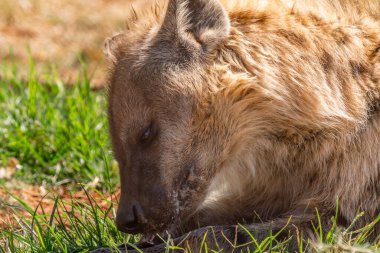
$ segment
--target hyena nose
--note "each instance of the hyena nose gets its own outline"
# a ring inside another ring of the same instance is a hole
[[[146,224],[146,219],[141,208],[139,204],[134,204],[129,208],[123,208],[123,211],[118,212],[116,219],[116,224],[118,229],[123,232],[131,234],[135,234],[142,233],[143,231],[144,224]]]

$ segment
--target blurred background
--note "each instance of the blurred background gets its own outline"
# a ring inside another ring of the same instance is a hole
[[[47,1],[41,0],[0,0],[0,58],[2,62],[11,62],[17,64],[20,75],[26,76],[28,69],[28,63],[30,56],[34,61],[38,75],[49,74],[55,69],[64,83],[72,83],[77,77],[81,59],[86,63],[89,73],[92,77],[92,86],[101,86],[104,82],[104,75],[106,71],[102,49],[103,43],[106,37],[123,30],[127,14],[131,4],[139,4],[132,0],[51,0]]]

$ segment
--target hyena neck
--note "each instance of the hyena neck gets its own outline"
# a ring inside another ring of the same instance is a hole
[[[312,16],[295,16],[291,19],[284,20],[279,17],[266,18],[264,14],[257,22],[252,22],[251,28],[241,24],[233,18],[230,39],[219,50],[215,65],[218,73],[211,77],[218,81],[219,85],[211,89],[203,98],[208,106],[207,120],[209,131],[213,137],[206,150],[216,150],[220,159],[206,199],[201,208],[220,203],[228,196],[239,199],[244,189],[244,198],[234,204],[241,205],[249,201],[258,213],[266,217],[271,217],[297,209],[318,206],[334,206],[338,196],[341,200],[343,216],[353,218],[355,214],[351,210],[357,210],[362,196],[355,195],[355,200],[349,200],[353,188],[358,192],[363,192],[359,185],[349,181],[344,183],[336,181],[361,177],[362,168],[372,164],[372,169],[379,165],[379,159],[371,154],[372,150],[378,150],[380,146],[376,138],[369,137],[380,135],[378,108],[380,93],[379,58],[380,33],[370,27],[348,26],[333,22],[325,22]],[[373,170],[365,173],[374,182],[379,179],[377,172]],[[360,150],[368,150],[366,157],[355,156]],[[324,189],[327,183],[332,187],[328,190]],[[264,204],[271,203],[271,207]],[[374,210],[367,210],[370,214]]]
[[[283,16],[269,15],[262,13],[231,13],[232,26],[230,38],[220,50],[216,61],[219,69],[220,93],[216,93],[224,103],[228,98],[230,104],[242,125],[247,126],[256,133],[261,132],[278,136],[286,135],[295,139],[312,137],[318,133],[343,136],[354,135],[367,123],[373,111],[378,109],[380,98],[380,71],[379,67],[380,57],[380,31],[375,27],[359,22],[349,26],[343,22],[325,20],[312,14],[293,13],[285,20]],[[253,24],[248,27],[244,24],[249,23],[246,18]]]

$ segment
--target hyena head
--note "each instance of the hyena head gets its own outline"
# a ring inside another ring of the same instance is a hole
[[[211,146],[213,141],[208,136],[207,128],[202,128],[197,119],[196,112],[199,107],[199,95],[209,81],[204,73],[207,66],[218,47],[229,35],[229,21],[226,11],[217,0],[170,0],[165,15],[145,31],[126,32],[106,40],[106,52],[113,63],[110,79],[109,104],[109,123],[115,157],[119,163],[121,178],[121,194],[117,217],[117,225],[120,230],[130,233],[148,233],[159,232],[169,229],[171,225],[191,214],[203,200],[216,162],[211,153],[217,147]]]

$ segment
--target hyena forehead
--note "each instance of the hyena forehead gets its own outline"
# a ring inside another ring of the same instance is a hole
[[[153,23],[147,27],[143,33],[140,31],[135,34],[129,34],[133,31],[126,31],[120,40],[121,34],[106,40],[105,49],[106,54],[113,63],[115,67],[123,61],[129,68],[135,79],[146,81],[147,73],[154,77],[158,78],[164,76],[163,73],[167,74],[178,73],[187,69],[193,70],[195,61],[198,63],[203,60],[224,40],[228,37],[230,29],[230,24],[227,12],[217,0],[169,0],[165,14],[161,20],[159,24]],[[128,62],[124,61],[128,57]]]

